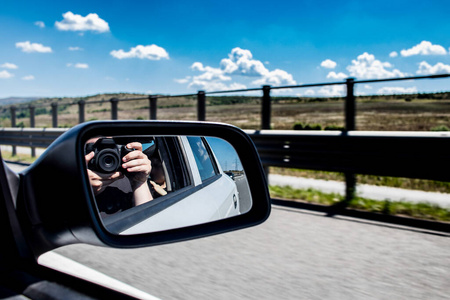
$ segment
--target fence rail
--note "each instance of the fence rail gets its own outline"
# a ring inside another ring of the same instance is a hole
[[[206,96],[222,94],[243,92],[262,91],[261,112],[261,129],[271,129],[271,90],[290,89],[318,87],[337,85],[346,85],[345,108],[345,131],[357,130],[355,121],[356,115],[356,107],[354,90],[355,84],[362,84],[382,82],[412,80],[448,78],[450,74],[441,74],[437,75],[407,77],[366,80],[356,80],[353,78],[349,78],[344,81],[338,82],[319,83],[273,87],[266,85],[259,88],[229,90],[223,91],[210,91],[212,92],[199,91],[193,94],[171,95],[151,95],[139,97],[125,98],[112,98],[108,100],[86,101],[83,100],[75,102],[63,103],[54,102],[48,105],[9,106],[11,118],[11,127],[16,127],[16,114],[17,110],[29,109],[30,118],[30,127],[35,127],[35,112],[37,107],[51,107],[52,123],[52,127],[58,127],[58,105],[78,105],[78,109],[79,113],[78,122],[81,123],[85,121],[85,106],[89,104],[94,104],[110,102],[111,106],[111,120],[119,119],[118,106],[120,102],[133,101],[149,101],[149,119],[153,120],[157,120],[157,103],[158,99],[183,97],[197,97],[197,121],[206,121]]]

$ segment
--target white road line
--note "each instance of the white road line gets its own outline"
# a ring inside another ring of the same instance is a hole
[[[160,299],[131,286],[97,271],[79,263],[54,252],[47,252],[39,257],[38,262],[39,264],[58,271],[83,279],[106,287],[110,289],[130,295],[139,299],[154,300],[158,300]]]

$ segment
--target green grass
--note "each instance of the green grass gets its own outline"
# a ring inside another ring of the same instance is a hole
[[[406,216],[421,219],[437,221],[450,222],[450,210],[432,204],[424,203],[394,202],[388,200],[382,201],[375,200],[358,197],[354,197],[347,205],[348,208],[357,209],[377,213],[381,213],[389,215]],[[269,190],[271,198],[278,198],[301,201],[318,204],[327,205],[332,205],[344,201],[344,197],[338,194],[332,193],[324,193],[320,191],[312,189],[294,189],[288,186],[269,186]]]
[[[12,161],[10,162],[27,163],[32,163],[38,158],[36,157],[31,157],[31,154],[23,154],[19,153],[14,156],[12,156],[12,153],[8,151],[3,151],[2,149],[1,153],[3,160]]]

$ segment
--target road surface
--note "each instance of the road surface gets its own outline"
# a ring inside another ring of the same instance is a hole
[[[450,235],[349,218],[338,217],[330,218],[318,213],[275,207],[268,221],[259,226],[217,236],[174,244],[132,250],[103,248],[85,245],[74,245],[56,250],[56,252],[140,289],[162,299],[448,299],[450,294]]]

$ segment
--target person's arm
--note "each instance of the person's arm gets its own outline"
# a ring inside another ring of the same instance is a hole
[[[138,142],[134,142],[127,144],[127,148],[133,148],[136,150],[129,153],[123,158],[123,162],[122,167],[128,172],[132,174],[129,178],[133,191],[134,206],[140,205],[154,199],[153,198],[147,183],[148,177],[151,171],[151,162],[148,158],[142,151],[142,144]]]
[[[150,181],[150,182],[154,189],[158,194],[162,196],[167,195],[167,190],[166,192],[165,187],[162,186],[153,181]],[[164,184],[165,186],[165,181]]]

